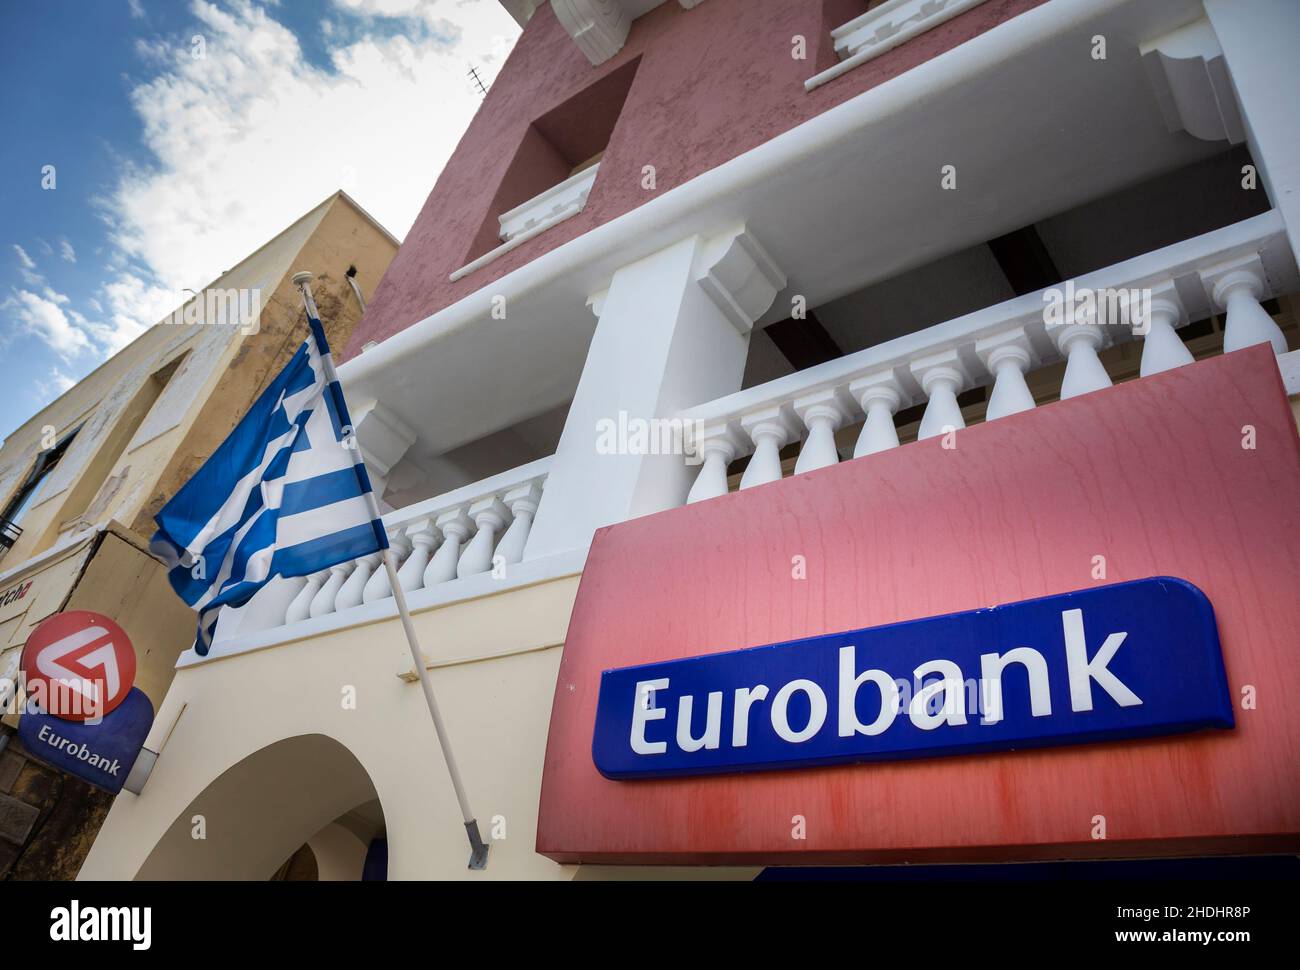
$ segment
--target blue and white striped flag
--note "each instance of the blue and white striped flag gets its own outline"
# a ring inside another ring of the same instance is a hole
[[[230,435],[154,518],[159,527],[150,549],[170,567],[169,580],[180,597],[200,614],[195,651],[206,655],[221,606],[242,606],[274,576],[300,577],[387,548],[388,543],[319,318],[309,309],[309,338]]]

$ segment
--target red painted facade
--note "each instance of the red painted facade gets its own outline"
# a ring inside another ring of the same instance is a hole
[[[1300,663],[1300,551],[1278,538],[1300,530],[1300,439],[1270,347],[1249,349],[960,431],[952,451],[931,439],[702,503],[615,525],[597,533],[582,580],[557,681],[541,797],[537,850],[559,862],[799,864],[1025,860],[1300,850]],[[1239,705],[1236,729],[1156,739],[906,762],[723,776],[615,783],[598,775],[590,753],[600,671],[978,608],[1155,575],[1177,575],[1201,587],[1216,609],[1230,691]],[[806,557],[807,579],[792,578],[793,556]],[[806,841],[791,838],[795,815],[806,819]],[[1255,709],[1240,708],[1241,689],[1256,690]],[[1093,839],[1096,816],[1105,816],[1107,840]],[[1093,577],[1095,556],[1106,557],[1105,580]],[[1245,425],[1255,427],[1255,448],[1242,447]]]
[[[350,358],[367,342],[380,341],[416,323],[543,254],[807,120],[1043,2],[1039,0],[989,0],[810,93],[803,81],[836,62],[829,31],[866,9],[863,0],[710,0],[689,11],[669,1],[634,22],[624,50],[607,62],[593,68],[546,3],[538,8],[433,190],[380,285],[343,355]],[[588,129],[602,127],[602,109],[575,103],[590,86],[620,70],[635,71],[585,210],[453,284],[448,275],[492,248],[493,225],[504,200],[557,183],[565,172],[543,160],[528,164],[530,129],[546,118],[551,141],[579,145]],[[807,38],[806,60],[791,56],[795,36]],[[655,190],[642,188],[645,165],[655,166]]]

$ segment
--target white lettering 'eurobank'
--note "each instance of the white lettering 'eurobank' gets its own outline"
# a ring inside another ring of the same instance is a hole
[[[727,734],[733,749],[748,746],[753,718],[763,716],[763,704],[774,734],[787,744],[803,744],[819,734],[827,721],[828,701],[822,686],[808,679],[795,679],[775,689],[765,683],[734,688],[731,731],[724,731],[724,690],[708,691],[702,732],[696,734],[695,698],[689,694],[679,697],[674,742],[679,750],[689,753],[720,748]],[[882,735],[891,728],[904,707],[897,680],[881,668],[858,671],[854,645],[839,649],[836,729],[840,738]],[[1142,700],[1108,668],[1128,634],[1122,631],[1109,634],[1095,655],[1089,659],[1081,609],[1071,609],[1061,612],[1072,713],[1093,711],[1093,683],[1121,707],[1141,706]],[[1004,720],[1003,679],[1011,668],[1022,668],[1028,686],[1030,715],[1035,718],[1052,716],[1049,666],[1040,650],[1018,645],[1002,653],[985,653],[980,656],[980,725],[994,725]],[[968,724],[964,675],[957,663],[941,658],[922,663],[912,671],[919,688],[905,709],[913,726],[926,731]],[[669,742],[646,737],[651,723],[668,718],[669,710],[656,705],[655,694],[670,688],[670,677],[637,681],[631,720],[631,749],[638,755],[666,754]],[[857,699],[864,687],[879,699],[878,714],[867,724],[858,715]],[[797,693],[806,698],[807,721],[792,726],[788,706]]]
[[[151,907],[82,907],[75,898],[68,907],[56,907],[51,912],[50,939],[58,942],[103,941],[131,942],[134,950],[148,950],[151,944]]]

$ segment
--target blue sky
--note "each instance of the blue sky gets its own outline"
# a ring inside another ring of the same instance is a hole
[[[399,238],[403,237],[480,101],[464,74],[472,63],[490,82],[519,32],[495,0],[0,0],[0,79],[5,91],[0,148],[0,362],[0,438],[7,434],[184,300],[184,288],[201,288],[335,190],[343,187]]]

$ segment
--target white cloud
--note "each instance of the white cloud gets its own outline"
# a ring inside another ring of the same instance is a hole
[[[54,350],[66,359],[91,348],[91,343],[85,332],[71,321],[60,305],[65,300],[50,299],[25,290],[19,290],[3,304],[3,308],[11,313],[21,326],[42,339]]]
[[[50,400],[57,398],[76,384],[76,379],[62,372],[57,367],[52,369],[50,376],[42,385],[42,390],[46,398]]]
[[[38,287],[43,286],[45,282],[44,278],[37,270],[37,265],[21,245],[13,244],[13,249],[18,257],[19,267],[19,272],[23,279],[29,286]]]
[[[127,0],[130,13],[133,19],[142,19],[145,15],[145,11],[141,0]]]
[[[60,240],[60,255],[67,262],[76,264],[77,260],[75,250],[71,244],[67,239]]]
[[[498,3],[461,4],[456,0],[335,0],[348,28],[325,36],[334,71],[323,71],[306,60],[294,34],[249,0],[231,0],[225,6],[194,0],[191,10],[199,25],[168,41],[160,56],[157,44],[147,44],[148,59],[161,73],[132,90],[132,102],[144,125],[144,145],[158,158],[155,168],[128,172],[106,204],[113,241],[128,258],[104,292],[115,332],[150,326],[175,306],[155,307],[156,293],[201,288],[341,187],[399,238],[406,233],[481,100],[466,78],[467,63],[488,61],[516,38],[519,28]],[[373,17],[408,17],[398,35],[378,28]],[[190,36],[204,35],[206,57],[191,57]]]

